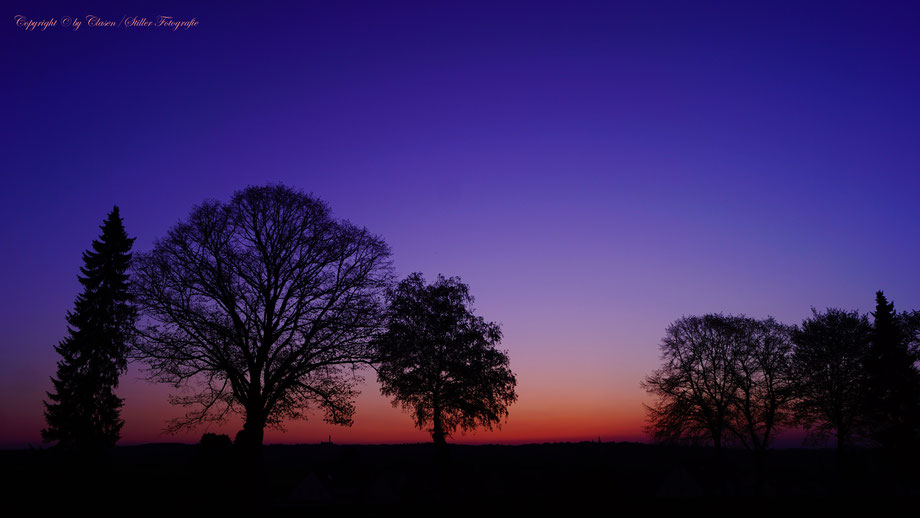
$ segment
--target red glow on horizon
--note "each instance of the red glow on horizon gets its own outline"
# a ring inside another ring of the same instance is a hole
[[[644,441],[644,412],[640,398],[620,398],[599,399],[587,392],[582,393],[552,394],[538,388],[521,393],[521,398],[510,409],[509,420],[492,431],[481,429],[465,433],[457,430],[449,441],[459,444],[516,444],[554,442],[605,441]],[[410,415],[381,396],[375,382],[363,384],[361,396],[356,401],[357,410],[352,427],[330,425],[322,421],[322,413],[313,413],[307,421],[285,422],[284,430],[266,429],[265,444],[299,444],[332,441],[339,444],[380,444],[425,443],[431,441],[430,434],[415,427]],[[125,424],[119,444],[126,445],[159,442],[197,443],[203,433],[209,432],[226,434],[233,438],[242,425],[240,417],[235,415],[222,425],[205,427],[173,435],[162,433],[169,420],[182,414],[183,408],[168,405],[167,395],[176,391],[164,385],[154,385],[138,379],[137,371],[132,371],[122,382],[119,394],[126,402],[122,414]],[[14,408],[5,409],[19,414],[5,427],[0,447],[46,446],[40,441],[40,431],[44,424],[41,411],[41,394],[35,393],[28,399],[18,399]]]

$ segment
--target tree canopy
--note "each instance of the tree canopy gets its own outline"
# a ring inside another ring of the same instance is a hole
[[[172,422],[172,430],[225,419],[232,412],[244,413],[245,421],[241,436],[248,444],[261,445],[265,426],[281,426],[285,419],[305,418],[311,408],[323,409],[327,422],[350,425],[353,417],[357,365],[372,360],[369,344],[383,324],[384,296],[393,276],[389,249],[383,240],[361,227],[333,218],[327,204],[311,195],[280,185],[249,187],[235,193],[229,203],[207,201],[195,207],[187,219],[177,224],[146,253],[139,254],[135,265],[136,297],[143,316],[134,353],[148,364],[152,379],[193,389],[193,393],[173,397],[171,402],[190,407],[189,414]]]
[[[795,407],[797,421],[809,430],[809,437],[813,442],[821,441],[833,432],[838,450],[850,444],[862,434],[865,423],[863,406],[867,380],[866,379],[864,361],[870,341],[871,326],[866,316],[853,311],[831,308],[821,313],[812,308],[812,317],[805,320],[793,333],[795,347],[793,364],[796,380],[797,397]]]
[[[645,378],[641,386],[658,399],[647,409],[649,422],[647,430],[655,440],[670,442],[712,442],[718,451],[726,441],[736,440],[757,451],[765,449],[781,427],[790,421],[789,406],[794,395],[790,367],[791,352],[790,329],[771,318],[758,320],[742,316],[709,314],[683,317],[670,325],[661,344],[663,365]]]
[[[645,378],[641,386],[658,399],[651,406],[647,406],[649,423],[647,430],[655,440],[670,442],[691,442],[710,441],[719,449],[729,431],[733,399],[738,389],[738,379],[734,372],[737,350],[734,346],[734,331],[728,319],[719,313],[702,316],[685,316],[670,325],[660,345],[663,365]]]
[[[412,413],[416,427],[430,431],[435,443],[441,445],[458,428],[467,431],[480,427],[491,429],[508,417],[508,407],[518,398],[515,392],[516,378],[510,369],[507,352],[496,349],[502,337],[500,326],[473,314],[471,295],[468,286],[455,277],[445,278],[440,275],[434,283],[427,285],[421,273],[414,273],[402,281],[390,292],[386,331],[375,341],[379,361],[378,376],[384,395],[392,397],[394,406],[399,405]]]
[[[762,320],[737,316],[734,320],[738,333],[736,346],[740,349],[735,367],[738,389],[734,404],[734,419],[731,423],[731,430],[741,443],[750,449],[761,452],[768,447],[780,429],[791,424],[794,420],[792,404],[796,397],[795,376],[792,366],[793,345],[791,337],[793,327],[782,324],[771,317]]]

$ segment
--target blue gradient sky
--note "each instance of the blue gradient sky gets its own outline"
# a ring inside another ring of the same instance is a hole
[[[11,2],[2,9],[3,177],[0,210],[4,296],[0,298],[0,445],[39,444],[41,405],[56,359],[52,346],[65,335],[65,312],[72,308],[81,256],[114,203],[141,251],[205,198],[224,199],[248,184],[282,182],[327,199],[335,213],[380,234],[392,247],[398,274],[457,275],[471,286],[479,314],[502,325],[520,396],[503,431],[456,437],[463,442],[642,438],[642,377],[658,365],[658,343],[669,323],[683,315],[720,311],[799,322],[813,306],[871,310],[875,291],[882,288],[899,309],[920,309],[920,7],[906,3],[797,3],[741,8],[738,2],[580,2],[576,3],[309,2],[302,6],[235,7],[228,3],[186,1],[134,7],[125,2]],[[268,443],[313,441],[388,442],[427,440],[406,415],[388,405],[369,378],[352,429],[330,428],[317,419],[266,435]],[[196,439],[203,430],[170,439],[157,435],[165,419],[180,412],[166,404],[167,387],[145,384],[135,366],[123,380],[125,442]],[[16,13],[35,19],[93,14],[118,20],[123,16],[198,18],[199,27],[177,32],[117,29],[22,31],[12,21]]]

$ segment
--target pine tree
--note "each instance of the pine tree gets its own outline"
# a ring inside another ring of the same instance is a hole
[[[866,408],[871,434],[874,440],[887,449],[899,450],[913,446],[920,428],[920,374],[915,365],[915,359],[909,347],[910,338],[905,325],[904,318],[895,312],[893,302],[889,302],[880,290],[876,295],[876,311],[872,313],[874,320],[871,342],[865,364],[868,378]]]
[[[86,450],[113,446],[120,439],[120,431],[124,423],[120,416],[123,400],[115,395],[119,376],[126,371],[127,342],[134,327],[136,310],[131,303],[126,272],[131,260],[130,250],[134,239],[127,236],[116,205],[101,226],[102,234],[82,256],[84,265],[78,278],[84,290],[76,299],[74,310],[67,313],[68,334],[54,349],[63,357],[57,364],[57,377],[52,379],[54,391],[47,394],[51,402],[45,402],[45,417],[48,427],[42,430],[42,437],[46,442],[57,441],[60,446]]]

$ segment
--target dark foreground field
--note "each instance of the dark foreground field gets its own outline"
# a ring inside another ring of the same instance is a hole
[[[165,444],[119,447],[109,451],[104,462],[95,464],[51,450],[0,452],[5,476],[6,505],[24,504],[38,515],[57,510],[91,510],[101,514],[157,513],[170,516],[244,510],[294,515],[321,509],[372,515],[391,506],[408,504],[424,509],[434,504],[449,512],[452,505],[485,510],[516,504],[601,504],[645,501],[661,497],[770,498],[788,499],[817,498],[835,502],[841,499],[920,496],[916,468],[894,476],[878,452],[858,449],[839,461],[834,451],[797,449],[771,451],[758,470],[749,451],[727,450],[721,459],[714,459],[712,449],[667,447],[627,443],[561,443],[514,446],[451,446],[447,462],[436,464],[432,445],[273,445],[264,448],[264,470],[256,474],[243,468],[233,449],[204,452],[194,445]]]

